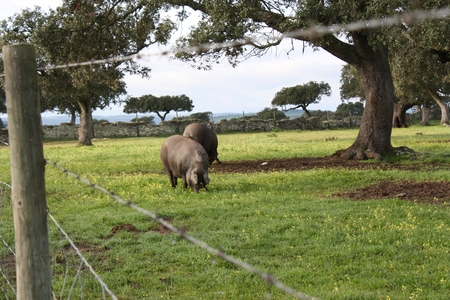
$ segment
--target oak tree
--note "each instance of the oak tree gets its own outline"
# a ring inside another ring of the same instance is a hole
[[[353,116],[362,116],[362,115],[364,111],[364,106],[362,102],[358,102],[352,103],[354,102],[350,102],[346,103],[341,103],[333,114],[333,118],[336,119],[341,120],[348,117]]]
[[[166,116],[172,111],[175,111],[176,113],[184,111],[190,111],[194,108],[192,100],[184,94],[177,96],[168,96],[168,95],[157,97],[149,94],[138,97],[132,97],[128,98],[125,102],[124,111],[126,113],[151,113],[151,112],[155,113],[160,117],[161,121],[165,121]]]
[[[44,68],[50,65],[64,65],[69,63],[88,62],[94,60],[110,60],[106,63],[52,70],[41,71],[40,85],[47,107],[65,113],[71,113],[77,110],[80,114],[80,124],[78,132],[78,145],[91,145],[93,134],[92,112],[96,109],[104,109],[113,104],[117,104],[126,92],[124,78],[125,74],[138,74],[144,77],[149,77],[150,69],[142,66],[131,60],[120,61],[113,58],[136,54],[141,50],[155,43],[167,43],[176,25],[169,19],[158,14],[159,7],[145,6],[143,2],[106,0],[102,1],[89,0],[85,1],[64,0],[61,6],[46,13],[37,7],[33,10],[27,9],[3,22],[1,28],[1,44],[23,42],[33,43],[36,47],[39,67]]]
[[[260,111],[256,114],[256,116],[258,119],[267,120],[275,120],[288,119],[288,118],[284,112],[279,110],[276,108],[269,108],[267,107]]]
[[[283,111],[293,110],[299,108],[300,108],[306,113],[308,117],[311,117],[311,113],[307,109],[308,106],[312,104],[317,104],[321,100],[322,96],[331,96],[331,88],[328,83],[323,82],[319,83],[312,81],[305,84],[292,87],[284,88],[283,87],[281,91],[277,92],[271,103],[273,105],[282,107]]]
[[[185,36],[178,40],[178,47],[195,46],[207,43],[211,44],[241,41],[246,40],[245,44],[228,43],[229,47],[209,47],[189,48],[176,54],[179,59],[193,61],[198,68],[209,68],[215,62],[227,57],[231,64],[235,65],[249,56],[262,56],[271,48],[280,44],[284,37],[282,34],[300,29],[307,29],[314,25],[327,26],[338,24],[346,24],[354,21],[374,19],[384,19],[400,12],[410,11],[423,8],[428,9],[442,8],[448,6],[448,1],[390,1],[386,0],[376,1],[322,1],[305,0],[299,1],[231,1],[213,0],[208,2],[192,0],[163,0],[163,2],[179,9],[181,15],[186,16],[186,6],[202,13],[201,18],[195,27]],[[379,158],[394,151],[391,141],[392,122],[394,99],[394,87],[389,62],[389,52],[388,37],[394,33],[390,26],[377,29],[363,29],[359,30],[343,29],[337,34],[322,35],[316,34],[291,35],[293,40],[303,41],[315,48],[321,48],[354,67],[361,76],[366,98],[365,110],[361,120],[360,130],[353,144],[342,153],[342,157],[362,159],[370,157]]]

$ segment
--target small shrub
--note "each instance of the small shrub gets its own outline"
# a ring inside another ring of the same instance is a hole
[[[271,130],[274,132],[281,132],[282,130],[280,127],[276,126]]]

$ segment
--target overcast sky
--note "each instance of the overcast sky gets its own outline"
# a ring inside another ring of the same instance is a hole
[[[334,111],[341,102],[339,94],[340,80],[340,73],[344,62],[322,50],[314,53],[311,48],[307,48],[302,51],[302,44],[297,42],[294,51],[287,55],[285,50],[290,49],[290,41],[286,39],[286,46],[275,49],[262,58],[253,58],[243,62],[233,69],[226,60],[209,71],[200,71],[183,62],[170,60],[168,56],[149,55],[138,61],[152,69],[150,79],[143,79],[137,76],[126,76],[126,81],[128,95],[138,97],[145,94],[151,94],[156,96],[169,95],[173,96],[184,94],[193,100],[194,108],[193,112],[211,111],[215,114],[229,112],[244,112],[248,113],[257,112],[271,106],[271,101],[277,92],[283,88],[306,83],[310,81],[325,82],[331,86],[332,96],[322,98],[319,104],[311,104],[308,108],[312,110],[329,110]],[[15,0],[3,4],[0,13],[0,21],[28,7],[34,7],[36,0]],[[94,115],[106,116],[123,114],[123,107],[115,107],[95,111]],[[40,0],[38,5],[44,9],[57,7],[62,2],[58,0]],[[155,54],[167,48],[154,46],[146,52]]]

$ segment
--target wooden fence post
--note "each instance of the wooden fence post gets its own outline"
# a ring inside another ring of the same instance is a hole
[[[5,70],[5,82],[10,150],[12,195],[15,235],[15,239],[17,282],[17,300],[40,299],[51,300],[51,279],[45,191],[45,163],[43,153],[43,142],[37,81],[35,50],[32,45],[21,44],[3,46],[3,55]]]

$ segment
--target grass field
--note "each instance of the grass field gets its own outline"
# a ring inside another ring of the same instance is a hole
[[[267,273],[300,292],[323,299],[450,299],[450,206],[421,204],[394,199],[355,201],[334,197],[336,193],[367,186],[381,180],[450,181],[450,172],[436,172],[365,170],[350,170],[342,168],[329,168],[287,172],[232,174],[211,173],[209,189],[196,194],[192,190],[172,189],[159,158],[159,150],[165,137],[97,140],[92,147],[76,147],[76,141],[48,142],[44,145],[45,158],[113,192],[121,198],[159,215],[192,236]],[[290,299],[294,297],[266,284],[258,277],[238,267],[219,259],[173,234],[159,231],[158,225],[147,216],[117,202],[108,196],[62,173],[59,169],[46,165],[47,204],[51,213],[80,248],[97,273],[119,299],[265,299]],[[326,156],[350,146],[356,137],[358,130],[299,131],[218,135],[220,161],[297,157]],[[423,127],[413,126],[406,129],[393,129],[392,146],[407,146],[419,153],[419,159],[401,163],[450,162],[448,147],[450,128],[438,126]],[[62,291],[65,266],[55,253],[52,258],[53,284],[54,291]],[[0,181],[10,182],[9,148],[0,146]],[[101,299],[101,290],[91,279],[85,278],[84,299]],[[55,228],[50,226],[53,254],[66,245]]]

